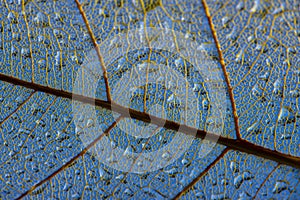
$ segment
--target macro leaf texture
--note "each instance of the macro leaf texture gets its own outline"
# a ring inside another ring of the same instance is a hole
[[[62,0],[0,0],[0,191],[0,199],[219,199],[300,199],[300,2],[296,0],[141,0]]]

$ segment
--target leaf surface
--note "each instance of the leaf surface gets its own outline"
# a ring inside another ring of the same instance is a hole
[[[299,38],[299,1],[204,1],[158,1],[154,0],[128,1],[77,1],[0,1],[0,30],[0,113],[1,153],[0,198],[6,199],[19,198],[48,198],[63,199],[120,198],[167,199],[172,198],[195,199],[263,199],[267,198],[296,199],[299,195],[300,166],[299,149]],[[164,149],[163,154],[154,154],[148,164],[140,162],[140,156]],[[120,149],[134,156],[124,162],[119,155],[114,155],[115,149]],[[158,161],[173,160],[168,165],[155,168]],[[169,29],[164,39],[156,32]],[[180,143],[171,143],[179,136],[184,137]],[[206,145],[211,149],[208,155],[204,154]],[[135,173],[138,168],[148,170]],[[219,111],[223,111],[218,117],[214,116]],[[218,137],[217,144],[214,144],[214,137]],[[179,152],[186,147],[184,153]],[[198,70],[197,65],[204,69]]]

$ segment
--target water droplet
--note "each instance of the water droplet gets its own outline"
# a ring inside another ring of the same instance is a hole
[[[280,6],[281,7],[276,8],[273,12],[272,14],[275,15],[280,13],[284,11],[286,6],[283,2]]]
[[[19,175],[24,174],[25,171],[23,170],[18,170],[15,172]]]
[[[266,72],[258,77],[260,78],[258,79],[264,80],[266,80],[264,81],[268,80],[269,76],[270,73],[268,71]]]
[[[287,189],[288,184],[284,181],[278,180],[280,181],[276,181],[275,185],[272,191],[275,195],[276,192],[277,194]]]
[[[200,91],[200,85],[196,83],[195,83],[193,87],[193,91],[197,93],[198,92]]]
[[[54,29],[53,32],[55,36],[59,39],[61,39],[63,36],[61,32],[57,29]]]
[[[251,34],[247,39],[248,43],[252,42],[254,38],[253,34],[252,36]]]
[[[237,189],[238,189],[243,182],[243,178],[242,175],[239,175],[235,177],[234,180],[234,184]]]
[[[112,140],[111,143],[110,143],[112,148],[115,149],[117,147],[116,142]]]
[[[200,191],[198,192],[196,192],[195,197],[198,199],[205,199],[205,195],[204,192]]]
[[[131,189],[127,188],[126,188],[124,192],[124,194],[125,194],[131,197],[135,194],[134,193]]]
[[[183,61],[181,57],[180,57],[176,59],[175,62],[176,67],[178,67],[182,65],[183,63]]]
[[[13,12],[9,12],[8,17],[7,15],[8,20],[12,23],[18,23],[17,20],[17,18]]]
[[[65,117],[63,118],[64,122],[69,123],[71,122],[71,118],[69,117]]]
[[[73,194],[72,194],[71,198],[72,196],[72,199],[78,200],[82,197],[77,193]]]
[[[255,50],[257,51],[261,51],[262,47],[262,45],[258,44],[257,43]]]
[[[224,185],[228,185],[229,181],[228,183],[228,179],[222,179],[221,184]]]
[[[231,19],[232,18],[230,18],[226,16],[222,18],[222,20],[221,18],[223,27],[226,27]]]
[[[170,160],[172,156],[171,155],[168,151],[162,154],[162,158],[165,160]]]
[[[295,121],[295,117],[293,113],[294,113],[292,109],[289,107],[285,106],[280,110],[278,118],[278,122],[283,124],[284,123],[291,123]]]
[[[273,87],[274,85],[273,93],[276,95],[280,95],[282,93],[282,89],[283,85],[282,86],[282,82],[279,78],[274,82]]]
[[[236,161],[231,161],[230,164],[230,168],[234,173],[239,172],[239,167],[238,163],[234,162]]]
[[[238,27],[234,26],[230,33],[226,35],[226,39],[230,40],[234,40],[233,41],[237,39],[238,34],[237,33],[237,28]]]
[[[94,126],[94,120],[92,119],[88,119],[87,122],[87,127],[89,128],[93,126]]]
[[[124,174],[121,174],[117,176],[116,175],[115,179],[120,180],[121,180],[125,177]]]
[[[259,9],[260,5],[260,0],[255,0],[254,3],[253,7],[250,9],[251,14],[252,13],[256,13]]]
[[[66,183],[63,188],[63,191],[68,191],[72,186],[70,183]]]
[[[282,134],[280,139],[282,140],[291,139],[291,134],[287,133],[283,134]]]
[[[164,172],[168,174],[169,176],[174,177],[175,177],[176,174],[178,174],[178,168],[176,167],[172,167],[172,168],[168,170],[164,170]]]
[[[110,156],[106,159],[108,163],[109,162],[111,164],[117,163],[117,161],[116,157],[113,152],[112,152]]]
[[[44,16],[44,14],[40,12],[39,11],[34,19],[34,22],[39,25],[44,26],[48,26],[47,18],[48,17]]]
[[[75,172],[76,175],[80,175],[80,170],[78,169],[76,169]]]
[[[139,162],[137,163],[138,167],[141,167],[139,168],[143,167],[143,162]]]
[[[183,160],[181,161],[183,165],[186,165],[190,162],[188,160],[184,158],[185,159],[181,159]]]
[[[211,200],[221,200],[228,199],[228,196],[227,195],[223,193],[218,193],[220,194],[212,194],[211,196]]]
[[[259,129],[259,125],[260,123],[261,122],[257,121],[255,122],[251,125],[251,126],[247,128],[247,132],[249,133],[253,132],[254,133],[258,133]]]
[[[189,176],[191,177],[195,177],[197,175],[197,171],[196,168],[193,168],[190,173]]]
[[[252,95],[256,97],[261,97],[262,95],[262,91],[259,86],[260,85],[256,84],[255,85],[252,89]]]
[[[5,174],[5,178],[8,178],[6,179],[11,178],[11,174],[7,173]]]
[[[236,8],[239,12],[240,11],[244,9],[244,2],[240,1],[236,6]]]
[[[28,161],[32,161],[33,155],[31,154],[27,155],[26,154],[25,159]]]
[[[18,96],[15,100],[16,103],[20,104],[24,101],[23,100],[22,96]]]
[[[239,196],[238,200],[251,200],[252,198],[250,197],[252,196],[247,193],[248,192],[243,191],[239,194]]]
[[[290,97],[296,98],[300,97],[300,90],[298,89],[294,89],[296,90],[292,90],[288,93],[292,96]]]
[[[209,108],[209,102],[206,98],[202,100],[202,106],[204,110],[208,110]]]
[[[300,76],[300,69],[296,70],[295,69],[294,73],[296,76]]]
[[[244,48],[242,48],[238,53],[236,56],[235,62],[240,63],[242,61],[244,50]]]
[[[243,175],[243,180],[249,180],[253,178],[253,176],[250,171],[245,171],[244,173],[243,171],[242,177]]]

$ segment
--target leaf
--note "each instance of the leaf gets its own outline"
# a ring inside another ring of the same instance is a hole
[[[160,1],[156,0],[126,1],[23,1],[0,1],[0,103],[1,162],[0,167],[0,198],[6,199],[21,198],[53,198],[58,199],[123,198],[162,199],[166,198],[203,199],[297,199],[300,190],[299,125],[299,27],[299,3],[295,1],[201,1]]]

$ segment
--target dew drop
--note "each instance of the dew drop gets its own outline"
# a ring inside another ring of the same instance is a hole
[[[294,89],[296,90],[292,90],[288,93],[292,96],[290,97],[296,98],[300,97],[300,90],[298,89]]]
[[[13,46],[11,46],[11,52],[12,56],[16,56],[18,52],[16,48]]]
[[[240,11],[244,9],[244,2],[240,1],[236,6],[236,8],[239,12]]]
[[[12,23],[16,23],[14,24],[18,23],[17,18],[13,12],[9,12],[8,17],[7,15],[8,20]]]
[[[273,87],[274,85],[273,93],[276,95],[280,95],[282,91],[282,81],[279,79],[278,79],[274,82]]]
[[[170,160],[171,159],[171,155],[167,150],[166,152],[162,154],[162,158],[165,160]]]
[[[273,12],[272,14],[275,15],[281,13],[285,10],[285,6],[286,7],[284,3],[283,3],[279,6],[281,7],[276,8]]]
[[[190,162],[188,160],[184,158],[185,159],[182,159],[181,163],[184,165],[186,165]]]
[[[11,178],[11,174],[7,173],[6,175],[5,173],[5,178],[8,178],[6,179]]]
[[[255,49],[257,51],[261,51],[262,47],[262,45],[258,44],[257,45]]]
[[[87,127],[89,128],[93,126],[94,126],[94,120],[92,119],[88,119],[87,122]]]
[[[200,85],[196,83],[195,83],[193,87],[193,91],[195,92],[199,92],[200,90]]]
[[[239,197],[238,200],[251,200],[252,198],[250,197],[252,196],[247,193],[248,192],[242,191],[243,192],[239,193]]]
[[[64,122],[69,123],[71,122],[71,118],[69,117],[65,117],[63,118]]]
[[[143,168],[143,162],[139,162],[138,161],[137,166],[141,168],[142,166]]]
[[[71,184],[67,183],[66,183],[63,188],[63,191],[67,191],[73,186]]]
[[[112,152],[110,156],[106,159],[108,163],[109,162],[111,164],[117,163],[117,161],[116,157],[113,152]]]
[[[234,40],[233,41],[237,39],[238,34],[237,33],[237,28],[238,27],[234,26],[230,33],[226,35],[226,39],[230,40]]]
[[[267,81],[265,80],[268,80],[270,73],[269,72],[265,72],[265,73],[259,76],[259,79]]]
[[[226,16],[221,19],[222,21],[223,28],[224,27],[226,27],[231,19],[228,17]]]
[[[253,34],[252,36],[251,34],[247,39],[248,43],[252,42],[254,38]]]
[[[175,62],[176,67],[178,67],[182,65],[183,63],[183,61],[181,57],[180,57],[176,59]]]
[[[121,174],[117,176],[116,175],[115,179],[120,180],[121,180],[125,177],[124,174]]]
[[[260,89],[258,84],[254,84],[256,85],[252,88],[252,95],[256,97],[261,97],[262,95],[262,90]]]
[[[168,170],[164,170],[164,172],[166,172],[169,176],[173,177],[177,176],[175,175],[179,173],[178,171],[178,168],[176,167],[172,167],[172,168]]]
[[[80,175],[80,170],[78,169],[76,169],[75,172],[76,175]]]
[[[222,179],[221,184],[224,185],[228,185],[229,182],[228,179]]]
[[[22,96],[18,96],[15,100],[15,101],[17,104],[21,104],[23,101],[23,100]]]
[[[279,113],[278,120],[279,123],[291,123],[295,121],[295,117],[293,113],[293,110],[289,107],[285,106],[282,108],[281,109]]]
[[[111,143],[110,143],[112,148],[115,149],[117,147],[116,142],[112,140]]]
[[[234,182],[235,188],[237,188],[238,189],[243,182],[243,178],[242,175],[239,175],[234,178]]]
[[[82,197],[77,193],[73,194],[72,194],[71,198],[72,196],[72,199],[78,200]]]
[[[252,13],[256,13],[259,9],[260,5],[260,0],[255,0],[254,3],[253,7],[250,9],[251,14]]]
[[[220,194],[212,194],[211,196],[211,200],[221,200],[228,199],[228,196],[227,195],[223,193],[218,193]]]
[[[125,195],[126,193],[126,195],[131,197],[135,194],[134,193],[131,189],[127,188],[126,188],[124,192]]]
[[[198,199],[205,199],[205,195],[204,192],[200,191],[198,192],[196,192],[195,197]]]
[[[243,172],[242,176],[243,174],[243,180],[249,180],[253,178],[253,176],[250,171],[247,171]]]
[[[253,132],[254,133],[258,133],[259,127],[259,121],[255,121],[257,122],[254,122],[251,126],[247,128],[247,132],[249,133]]]
[[[45,14],[42,13],[40,12],[39,11],[34,19],[34,21],[35,23],[43,26],[47,26],[48,25],[47,21],[47,17],[43,15]]]
[[[287,189],[287,183],[284,181],[278,180],[280,181],[276,181],[275,185],[272,191],[275,195],[275,193],[278,194],[283,191]]]
[[[231,161],[230,164],[230,168],[234,173],[239,172],[239,167],[238,163],[234,162],[236,161]]]
[[[206,98],[202,100],[202,106],[204,110],[208,110],[209,108],[209,102]]]
[[[282,134],[280,139],[283,140],[291,139],[291,134],[287,133],[283,134]]]
[[[297,53],[295,49],[295,48],[290,47],[287,49],[289,53],[294,54],[296,54]]]

